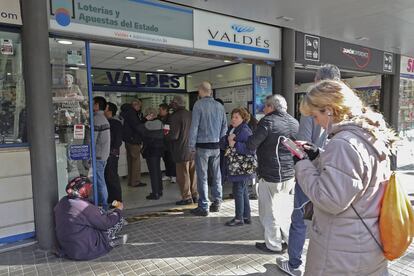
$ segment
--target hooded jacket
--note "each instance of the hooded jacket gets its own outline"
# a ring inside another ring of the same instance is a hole
[[[319,276],[326,275],[386,275],[387,269],[387,262],[378,246],[355,212],[350,206],[352,204],[379,242],[380,240],[378,222],[381,203],[385,186],[391,174],[387,156],[390,152],[386,145],[385,139],[372,135],[372,127],[368,127],[361,121],[353,120],[334,125],[330,135],[331,139],[325,147],[325,149],[313,163],[308,160],[299,161],[295,167],[298,182],[304,192],[314,204],[314,214],[311,229],[311,236],[307,256],[305,275]]]

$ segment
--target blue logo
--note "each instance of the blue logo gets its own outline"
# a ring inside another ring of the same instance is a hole
[[[247,33],[252,32],[256,29],[255,28],[250,26],[246,26],[234,24],[232,25],[231,26],[231,27],[235,32],[240,33]]]
[[[68,26],[70,23],[71,22],[71,18],[68,10],[64,8],[60,8],[56,10],[55,14],[55,18],[58,24],[62,26]]]

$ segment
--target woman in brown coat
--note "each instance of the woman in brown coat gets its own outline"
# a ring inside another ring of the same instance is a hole
[[[393,132],[387,128],[382,115],[364,107],[361,101],[350,88],[341,82],[331,81],[323,81],[316,84],[305,97],[301,105],[302,114],[314,117],[315,122],[327,130],[330,140],[323,150],[313,162],[307,159],[297,162],[295,166],[297,181],[305,193],[314,204],[314,213],[311,230],[311,235],[305,271],[305,275],[319,276],[336,275],[388,275],[387,268],[387,262],[370,232],[380,241],[378,223],[380,208],[385,186],[390,176],[389,158],[391,147],[396,138]],[[369,231],[364,225],[357,212],[367,224]]]

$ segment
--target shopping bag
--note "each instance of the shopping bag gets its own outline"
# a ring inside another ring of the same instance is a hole
[[[389,180],[383,197],[379,221],[381,242],[383,247],[384,256],[389,260],[393,260],[403,255],[411,243],[414,235],[414,216],[411,204],[406,192],[400,184],[398,179],[395,173],[393,173]]]

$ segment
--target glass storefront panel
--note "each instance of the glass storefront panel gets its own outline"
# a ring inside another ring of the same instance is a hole
[[[398,150],[397,160],[397,164],[399,168],[406,169],[414,169],[412,161],[414,157],[414,78],[401,78],[400,81],[399,113],[399,124],[398,129],[399,135],[402,139],[401,144]]]
[[[27,141],[26,115],[24,82],[22,72],[22,62],[21,41],[20,34],[11,32],[0,31],[0,146],[5,146],[13,144],[26,143]]]
[[[81,41],[67,40],[62,40],[54,38],[50,38],[50,45],[52,76],[52,95],[54,110],[53,116],[55,124],[55,137],[59,190],[59,197],[65,195],[65,187],[69,180],[81,175],[86,176],[91,176],[91,155],[89,109],[88,84],[86,62],[85,42]]]

